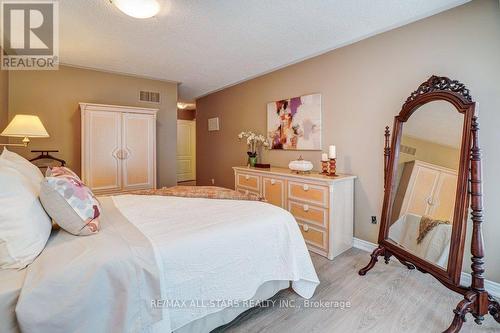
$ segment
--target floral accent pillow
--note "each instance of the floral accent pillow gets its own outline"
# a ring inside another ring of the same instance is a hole
[[[40,195],[40,201],[51,218],[62,228],[75,235],[90,235],[98,232],[100,227],[99,220],[101,209],[99,202],[90,189],[70,170],[66,168],[52,168],[50,175],[42,184]]]
[[[67,176],[71,176],[80,180],[80,179],[75,172],[74,172],[70,169],[66,167],[48,167],[45,174],[46,177],[56,177],[65,175]]]

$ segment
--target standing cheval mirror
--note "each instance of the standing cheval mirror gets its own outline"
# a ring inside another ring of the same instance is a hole
[[[445,77],[432,76],[410,95],[395,118],[392,143],[389,147],[390,128],[386,128],[386,146],[384,151],[385,173],[385,192],[378,246],[372,254],[370,263],[358,272],[363,276],[376,264],[379,256],[383,256],[387,264],[392,255],[410,269],[416,268],[435,277],[448,288],[463,295],[464,299],[454,311],[454,318],[446,333],[459,332],[468,312],[474,316],[476,323],[480,324],[489,312],[500,324],[500,304],[484,289],[484,248],[481,230],[482,214],[481,162],[478,138],[478,122],[475,113],[475,104],[467,88],[459,82]],[[473,223],[471,248],[472,258],[472,284],[469,288],[460,285],[469,206]]]

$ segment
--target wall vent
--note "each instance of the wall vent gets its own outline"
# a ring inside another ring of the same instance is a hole
[[[140,101],[146,102],[159,103],[160,103],[160,94],[159,92],[141,91],[140,92]]]
[[[414,156],[416,153],[416,148],[404,145],[401,145],[400,148],[401,153],[409,154]]]

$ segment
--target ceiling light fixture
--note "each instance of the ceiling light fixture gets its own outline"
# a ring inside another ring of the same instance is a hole
[[[149,18],[154,16],[158,13],[160,9],[160,5],[158,0],[110,0],[114,5],[124,13],[132,17],[139,18]]]
[[[187,110],[192,110],[196,109],[196,104],[194,103],[189,103],[179,102],[177,103],[177,107],[178,109]]]

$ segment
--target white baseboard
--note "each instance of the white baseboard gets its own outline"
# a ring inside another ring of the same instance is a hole
[[[500,298],[500,283],[495,282],[488,280],[485,279],[484,283],[485,285],[485,289],[492,295],[498,298]],[[465,286],[470,286],[471,284],[471,275],[470,273],[462,272],[461,275],[461,284]]]
[[[357,238],[354,238],[353,241],[353,247],[369,252],[372,252],[377,246],[377,244],[372,243],[368,241]]]
[[[372,252],[378,245],[358,238],[354,238],[353,243],[353,247],[369,252]],[[496,297],[500,297],[500,283],[494,282],[489,280],[485,280],[485,287],[487,291],[491,294]],[[470,273],[462,272],[461,275],[461,284],[465,286],[470,286],[471,282],[471,277]]]

